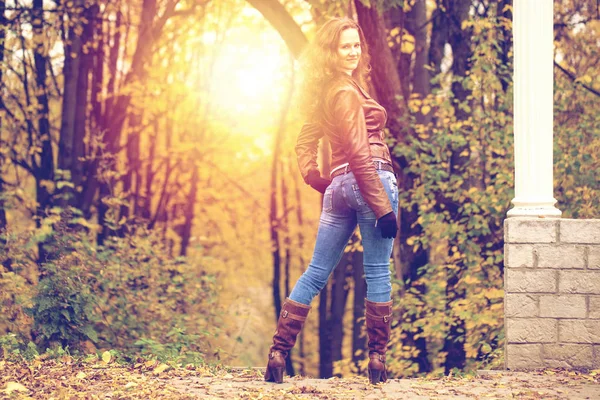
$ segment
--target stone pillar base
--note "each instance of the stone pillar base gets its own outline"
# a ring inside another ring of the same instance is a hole
[[[513,370],[551,367],[600,369],[600,220],[584,220],[516,217],[506,219],[504,224],[505,254],[505,329],[506,335],[505,368]]]

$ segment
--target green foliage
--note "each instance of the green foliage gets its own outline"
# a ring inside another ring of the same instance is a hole
[[[600,98],[567,79],[562,73],[557,73],[555,84],[554,160],[555,192],[558,207],[566,218],[598,218],[599,213],[598,202],[600,195],[600,184],[597,176],[600,170],[600,116],[597,112]],[[600,88],[600,79],[596,79]]]
[[[187,334],[185,329],[173,328],[166,336],[168,341],[164,344],[151,339],[141,339],[133,343],[140,348],[139,353],[146,358],[152,359],[156,359],[162,362],[171,361],[184,364],[200,364],[204,362],[205,357],[201,352],[192,350],[198,348],[197,344],[202,336],[207,337],[209,332],[205,332],[201,335],[195,334]]]
[[[465,330],[459,340],[464,342],[467,359],[466,369],[503,368],[503,222],[514,194],[513,179],[512,84],[510,80],[511,66],[501,63],[499,40],[502,28],[510,28],[510,22],[490,14],[490,18],[473,18],[466,24],[473,29],[471,68],[466,78],[448,77],[445,73],[433,79],[442,89],[424,99],[413,97],[409,102],[415,134],[408,146],[397,146],[393,151],[411,161],[406,170],[416,177],[412,189],[401,195],[402,208],[417,208],[422,235],[408,238],[407,242],[416,250],[423,247],[429,253],[430,261],[421,271],[417,281],[396,283],[407,290],[400,302],[400,328],[393,332],[390,370],[395,374],[407,376],[419,374],[415,358],[419,356],[417,346],[405,340],[408,332],[427,339],[428,357],[434,373],[441,372],[446,354],[442,351],[444,342],[452,326],[463,324]],[[598,98],[561,74],[555,81],[555,188],[559,207],[566,217],[597,217],[600,186],[597,178],[600,150],[600,116],[597,111]],[[459,83],[471,92],[467,100],[459,103],[450,89],[451,81]],[[414,121],[417,114],[433,112],[431,125],[419,125]],[[467,111],[468,118],[460,120],[456,117],[455,110]]]
[[[82,224],[75,223],[79,217],[55,207],[41,222],[39,228],[9,248],[28,248],[33,252],[42,239],[53,257],[39,267],[39,283],[30,285],[19,275],[12,272],[3,272],[0,284],[3,311],[18,310],[11,314],[1,313],[0,326],[15,327],[15,316],[26,311],[21,322],[22,334],[14,336],[26,341],[29,330],[40,348],[71,348],[84,351],[109,347],[132,353],[141,349],[143,354],[152,354],[161,360],[178,358],[199,363],[210,348],[212,333],[218,331],[210,325],[215,317],[212,305],[216,301],[214,277],[206,274],[201,266],[191,263],[184,258],[171,256],[168,248],[163,245],[158,235],[141,228],[122,238],[113,237],[103,246],[95,246]],[[27,260],[19,259],[24,255],[12,250],[9,254],[13,264],[34,267]],[[18,347],[22,351],[23,346],[10,341],[11,335],[2,343],[9,353]]]
[[[19,361],[22,359],[31,360],[39,356],[37,346],[31,341],[24,343],[15,333],[10,333],[0,337],[0,349],[2,349],[1,359]]]
[[[45,342],[59,342],[65,345],[87,340],[98,341],[98,335],[94,328],[94,324],[99,321],[99,316],[95,312],[94,307],[97,299],[89,283],[90,270],[76,259],[65,255],[55,261],[44,265],[46,275],[42,277],[37,287],[37,293],[33,299],[34,305],[26,311],[34,318],[34,330],[40,334]]]
[[[415,134],[408,146],[396,146],[395,154],[405,156],[410,162],[407,169],[415,178],[412,190],[400,194],[402,207],[419,209],[418,223],[422,229],[423,235],[408,238],[407,242],[415,251],[421,247],[427,250],[431,261],[420,272],[420,278],[408,284],[401,302],[400,328],[394,331],[390,368],[393,373],[408,376],[419,373],[418,367],[412,360],[419,356],[417,348],[404,340],[408,332],[427,338],[429,358],[434,374],[442,372],[446,354],[441,350],[452,325],[465,324],[459,340],[463,341],[467,358],[467,370],[481,367],[496,360],[503,341],[503,222],[512,197],[512,88],[502,91],[502,79],[506,78],[507,68],[500,63],[495,38],[502,23],[491,18],[471,21],[474,29],[472,67],[467,78],[453,77],[453,81],[470,90],[470,94],[465,101],[458,101],[446,85],[450,84],[444,75],[435,79],[443,88],[424,99],[414,97],[408,103],[413,114],[434,112],[432,122],[426,126],[413,123]],[[459,109],[468,112],[467,119],[459,119],[455,113]]]

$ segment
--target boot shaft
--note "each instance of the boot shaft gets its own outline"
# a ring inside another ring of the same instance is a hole
[[[382,362],[385,362],[385,356],[391,331],[392,307],[392,301],[379,303],[365,300],[365,306],[366,324],[368,336],[368,346],[370,354],[376,353],[383,358]]]
[[[301,330],[308,314],[310,310],[310,306],[299,303],[287,298],[284,303],[278,319],[277,326],[269,352],[269,359],[264,377],[266,381],[281,383],[283,382],[283,375],[285,368],[285,360],[296,341],[297,336]]]
[[[273,339],[273,344],[270,349],[270,354],[274,351],[278,351],[282,353],[283,357],[287,356],[290,349],[294,346],[297,336],[301,330],[310,310],[310,306],[299,303],[287,298],[282,307]]]

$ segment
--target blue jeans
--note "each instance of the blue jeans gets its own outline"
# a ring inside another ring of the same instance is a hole
[[[326,284],[330,275],[340,260],[350,237],[358,223],[362,238],[364,266],[367,286],[367,299],[374,302],[386,302],[390,300],[391,292],[390,259],[394,239],[386,239],[382,237],[380,228],[375,226],[376,216],[361,195],[354,174],[351,172],[335,177],[325,192],[315,248],[312,259],[307,269],[298,280],[289,296],[291,300],[308,305]],[[398,209],[398,193],[397,180],[391,171],[377,170],[394,211]]]

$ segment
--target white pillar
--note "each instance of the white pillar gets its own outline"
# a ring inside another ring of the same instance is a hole
[[[512,201],[514,207],[508,213],[508,217],[529,216],[545,216],[560,217],[561,211],[554,206],[556,200],[553,196],[553,23],[553,0],[513,0],[514,78],[514,122],[515,168],[515,197]]]

